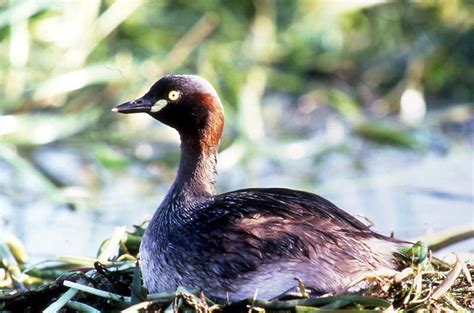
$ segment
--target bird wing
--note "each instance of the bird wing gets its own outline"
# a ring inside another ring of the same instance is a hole
[[[231,290],[238,280],[259,270],[266,264],[297,264],[313,262],[319,266],[337,270],[341,259],[357,262],[367,262],[358,258],[362,258],[370,252],[363,241],[367,238],[385,237],[373,232],[361,222],[323,198],[310,193],[285,189],[245,189],[215,196],[212,201],[206,201],[186,228],[191,234],[182,237],[190,238],[202,237],[193,241],[194,245],[190,248],[195,252],[188,251],[189,260],[194,266],[194,274],[202,281],[207,280],[210,284],[220,281],[224,290]],[[208,258],[208,262],[203,262],[201,258]],[[198,263],[203,268],[197,268]]]
[[[254,214],[260,214],[270,216],[277,216],[287,220],[294,220],[298,221],[310,219],[317,224],[321,223],[329,227],[328,230],[333,230],[337,228],[361,232],[371,232],[367,226],[351,215],[340,209],[334,204],[318,195],[307,192],[280,188],[254,188],[252,189],[244,189],[222,194],[215,197],[212,206],[220,211],[225,210],[229,210],[230,215],[236,214],[245,217],[251,216]],[[213,211],[211,214],[216,215]]]

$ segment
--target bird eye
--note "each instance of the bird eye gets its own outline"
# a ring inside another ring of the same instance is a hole
[[[180,96],[180,92],[176,90],[173,90],[169,92],[168,97],[171,101],[173,101],[177,100]]]

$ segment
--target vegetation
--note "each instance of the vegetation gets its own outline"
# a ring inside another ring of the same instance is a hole
[[[281,300],[269,301],[258,300],[258,293],[252,298],[229,304],[221,301],[217,304],[200,291],[188,291],[181,287],[173,293],[147,294],[143,288],[137,258],[138,249],[145,225],[135,226],[134,231],[128,231],[123,227],[117,227],[111,237],[105,241],[100,248],[96,259],[79,257],[59,258],[27,266],[22,263],[24,252],[20,243],[10,241],[10,245],[2,246],[3,253],[9,253],[10,260],[3,260],[4,275],[0,283],[6,288],[0,296],[0,309],[16,312],[45,309],[45,312],[55,312],[62,309],[66,311],[94,312],[118,310],[125,312],[147,311],[218,312],[261,312],[314,312],[322,310],[341,310],[345,309],[360,310],[375,309],[388,310],[392,309],[415,310],[457,310],[474,309],[474,286],[472,281],[474,276],[474,262],[464,262],[458,258],[454,264],[450,265],[432,257],[426,245],[420,241],[400,253],[399,260],[404,269],[399,272],[394,271],[374,273],[353,282],[347,289],[339,294],[313,298],[309,298],[304,286],[304,281],[300,281],[301,297],[287,297]],[[354,290],[349,287],[362,286],[363,290]]]
[[[378,143],[424,150],[432,146],[430,133],[443,129],[464,129],[473,112],[467,104],[474,98],[474,67],[471,47],[474,37],[471,1],[426,1],[413,3],[398,1],[381,4],[376,1],[358,1],[350,4],[346,1],[193,1],[192,5],[184,1],[75,1],[69,2],[27,0],[4,3],[0,15],[0,63],[2,74],[0,79],[2,154],[1,163],[27,179],[40,180],[36,190],[26,189],[21,179],[9,179],[4,191],[8,198],[27,193],[43,198],[45,194],[56,203],[68,203],[80,207],[94,207],[95,190],[107,183],[104,172],[118,173],[136,165],[146,174],[158,160],[167,167],[161,179],[169,180],[177,163],[176,155],[162,152],[176,137],[170,136],[166,128],[149,120],[117,119],[108,109],[119,103],[142,94],[157,78],[166,73],[196,73],[209,79],[217,88],[226,109],[226,128],[223,145],[240,152],[232,164],[251,170],[253,160],[268,159],[277,163],[295,155],[288,143],[298,142],[317,161],[320,153],[336,152],[347,144],[354,155],[351,134]],[[79,180],[76,173],[58,174],[37,156],[44,150],[69,151],[80,158],[80,165],[91,170]],[[323,129],[329,135],[336,131],[323,122],[332,113],[346,131],[342,140],[318,142],[301,140],[312,138]],[[428,109],[445,108],[444,118],[429,124],[422,121],[426,104]],[[400,101],[403,95],[419,106],[416,112],[404,110]],[[411,125],[426,130],[421,136],[413,132]],[[308,187],[312,182],[299,177]],[[239,181],[246,186],[253,181]],[[317,178],[318,170],[310,173]],[[270,148],[279,143],[276,151]],[[322,119],[307,118],[317,115]],[[290,113],[294,118],[285,118]]]

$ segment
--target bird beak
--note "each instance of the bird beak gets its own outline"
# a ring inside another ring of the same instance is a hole
[[[146,96],[143,97],[129,102],[128,102],[115,106],[112,110],[112,112],[125,113],[125,114],[134,113],[144,112],[147,113],[151,112],[153,107],[154,107],[155,102]]]

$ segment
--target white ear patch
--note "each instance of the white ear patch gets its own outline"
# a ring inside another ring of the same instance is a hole
[[[163,108],[168,104],[168,101],[163,99],[159,100],[151,107],[150,112],[155,113],[159,111]]]

